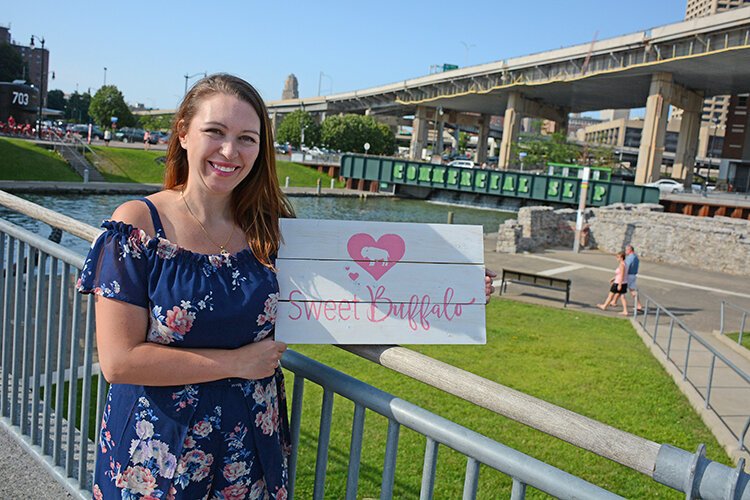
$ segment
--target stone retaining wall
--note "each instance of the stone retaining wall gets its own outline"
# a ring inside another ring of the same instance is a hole
[[[723,217],[699,217],[663,212],[663,206],[650,204],[634,205],[619,204],[606,207],[587,209],[585,213],[585,224],[589,231],[588,247],[613,253],[621,250],[629,243],[633,245],[641,258],[648,261],[662,262],[737,275],[750,276],[750,221]],[[514,253],[527,251],[531,252],[551,247],[573,247],[576,213],[571,209],[555,210],[549,207],[526,207],[519,210],[518,219],[505,221],[499,228],[496,251]]]

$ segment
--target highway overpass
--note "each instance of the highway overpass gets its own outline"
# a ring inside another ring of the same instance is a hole
[[[617,37],[435,74],[371,88],[325,96],[267,102],[272,117],[299,109],[323,114],[338,113],[365,113],[401,117],[414,115],[411,156],[417,158],[425,144],[428,126],[441,130],[445,123],[478,127],[480,144],[486,144],[490,115],[504,115],[503,138],[499,157],[501,168],[510,166],[510,145],[517,140],[521,117],[532,116],[550,119],[565,127],[569,113],[615,108],[647,108],[638,162],[637,182],[648,182],[659,177],[669,104],[684,109],[673,175],[689,180],[695,159],[702,99],[709,96],[747,92],[750,88],[750,6],[706,17],[693,19]],[[487,148],[478,147],[480,163]]]

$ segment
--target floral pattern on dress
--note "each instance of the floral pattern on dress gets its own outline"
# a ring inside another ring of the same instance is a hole
[[[162,306],[155,305],[151,310],[147,340],[151,342],[162,344],[169,344],[183,340],[185,335],[189,333],[197,316],[198,312],[207,309],[213,311],[211,292],[202,299],[198,300],[194,306],[191,301],[181,300],[179,306],[174,306],[166,311],[166,315],[162,313]]]
[[[128,500],[135,500],[143,498],[164,498],[164,492],[158,488],[157,481],[159,477],[170,479],[174,476],[177,463],[175,455],[170,452],[169,445],[159,439],[160,435],[155,429],[154,423],[159,421],[147,397],[140,397],[133,414],[135,421],[134,427],[136,438],[132,439],[128,450],[129,460],[124,470],[120,463],[110,459],[110,470],[106,473],[121,491],[121,498]]]

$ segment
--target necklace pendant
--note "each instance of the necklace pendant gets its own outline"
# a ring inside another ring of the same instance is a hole
[[[220,246],[220,255],[226,257],[230,256],[230,252],[227,250],[222,246],[221,248]]]

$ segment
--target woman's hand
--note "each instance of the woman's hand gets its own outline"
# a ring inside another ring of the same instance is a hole
[[[485,289],[486,303],[487,305],[490,301],[491,294],[495,292],[495,288],[493,285],[493,278],[497,277],[496,273],[489,269],[485,268]]]
[[[252,343],[236,349],[238,355],[236,360],[238,368],[239,377],[252,380],[268,377],[274,374],[276,369],[279,365],[279,361],[287,346],[284,342],[275,341],[271,339],[265,339],[258,342]]]

